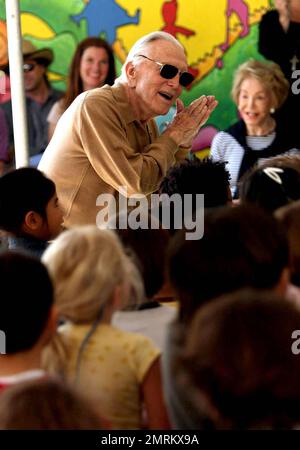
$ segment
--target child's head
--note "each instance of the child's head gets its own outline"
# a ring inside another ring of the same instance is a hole
[[[1,394],[0,407],[0,429],[8,430],[17,429],[52,430],[61,429],[68,430],[91,429],[103,429],[104,425],[102,420],[95,408],[89,401],[78,392],[58,379],[46,378],[41,380],[36,380],[22,383],[18,383],[6,390]]]
[[[289,249],[290,268],[291,274],[291,279],[292,283],[300,287],[300,235],[299,231],[300,215],[300,200],[298,200],[282,207],[276,210],[274,214],[275,216],[283,226],[287,234]]]
[[[181,162],[170,168],[161,183],[159,189],[161,194],[165,193],[169,195],[178,194],[183,197],[186,194],[203,194],[205,208],[209,208],[223,206],[231,202],[230,183],[230,175],[226,168],[225,162],[214,161],[209,158],[201,160],[195,157],[194,159]]]
[[[36,345],[46,329],[51,314],[53,301],[53,291],[52,284],[45,266],[38,260],[30,256],[11,251],[2,253],[0,257],[1,291],[1,301],[0,330],[5,333],[6,341],[6,354],[12,354],[25,351],[30,350]]]
[[[242,205],[235,207],[226,207],[205,212],[204,233],[203,238],[195,241],[185,239],[185,232],[180,230],[173,238],[169,247],[169,271],[171,283],[177,292],[181,304],[180,311],[181,319],[188,320],[192,317],[199,306],[219,295],[247,286],[266,289],[276,289],[283,288],[288,265],[288,245],[286,237],[281,227],[271,215],[263,210],[253,205]]]
[[[134,264],[126,254],[117,235],[112,230],[100,230],[91,225],[78,227],[63,233],[47,248],[42,259],[46,265],[52,278],[55,289],[55,301],[58,315],[77,323],[88,323],[94,321],[104,310],[106,306],[113,307],[118,297],[120,307],[127,305],[130,297],[130,288],[134,289],[136,294],[142,298],[144,294],[140,277]]]
[[[292,333],[299,328],[300,312],[296,305],[270,291],[259,291],[248,289],[225,295],[206,304],[197,311],[187,332],[186,340],[174,365],[174,375],[180,388],[185,390],[193,406],[194,418],[197,410],[199,422],[217,428],[245,429],[258,428],[290,428],[299,427],[300,417],[300,387],[299,383],[300,359],[292,350],[298,346]]]
[[[170,229],[170,234],[173,235],[178,227],[175,222],[179,222],[185,223],[191,215],[194,220],[198,220],[193,216],[200,212],[201,207],[208,208],[213,208],[223,206],[232,202],[229,180],[230,180],[230,173],[226,170],[224,162],[217,162],[208,158],[201,160],[195,157],[191,160],[185,160],[171,167],[162,181],[159,188],[162,202],[160,206],[159,217],[163,225]],[[181,211],[175,207],[175,203],[169,201],[177,198],[176,204],[182,204]],[[163,215],[170,216],[170,224],[166,223]],[[203,196],[204,204],[201,206],[201,196]]]
[[[263,167],[258,166],[247,172],[241,181],[239,190],[242,203],[253,203],[271,212],[300,198],[300,171],[296,168],[282,166],[280,167],[273,166]]]
[[[21,168],[6,174],[0,178],[0,228],[18,237],[29,235],[41,240],[48,240],[57,236],[61,230],[62,218],[62,214],[56,194],[55,184],[42,173],[38,170],[33,168]]]

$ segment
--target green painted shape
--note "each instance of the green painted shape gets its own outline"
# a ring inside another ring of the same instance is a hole
[[[85,4],[82,0],[70,0],[66,1],[58,0],[21,0],[20,7],[21,12],[31,13],[43,20],[53,29],[56,34],[59,34],[67,31],[73,34],[77,41],[78,42],[86,37],[86,24],[83,20],[78,26],[72,19],[72,15],[79,13],[84,8]]]

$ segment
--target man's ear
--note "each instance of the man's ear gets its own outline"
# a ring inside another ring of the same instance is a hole
[[[58,324],[58,314],[57,310],[55,306],[52,306],[49,314],[48,321],[47,325],[49,330],[51,334],[54,334],[57,328]]]
[[[134,88],[136,85],[136,74],[137,76],[136,68],[133,62],[131,61],[130,61],[126,64],[125,68],[125,72],[127,77],[128,83],[131,88]]]
[[[26,232],[34,231],[39,230],[43,223],[43,219],[40,214],[34,211],[30,211],[26,213],[23,224],[23,230]]]
[[[58,316],[57,309],[53,306],[52,306],[49,312],[49,313],[44,329],[40,338],[40,342],[42,346],[43,347],[49,343],[54,335],[57,329],[58,325]]]

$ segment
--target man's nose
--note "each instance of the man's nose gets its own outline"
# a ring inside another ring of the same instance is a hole
[[[101,69],[101,63],[95,62],[92,64],[92,70],[96,72],[101,71],[102,67]]]
[[[255,102],[253,97],[248,97],[248,102],[247,102],[249,107],[253,107]]]
[[[180,74],[178,72],[173,78],[166,80],[168,81],[168,85],[173,87],[174,88],[178,88],[180,85],[180,81],[179,83],[180,78]]]

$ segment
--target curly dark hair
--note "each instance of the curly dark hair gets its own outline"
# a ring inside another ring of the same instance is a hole
[[[204,204],[206,208],[222,206],[228,203],[231,199],[229,185],[230,175],[225,166],[226,162],[214,162],[211,158],[199,159],[194,157],[190,160],[185,160],[170,168],[160,185],[159,192],[167,194],[170,196],[174,194],[179,194],[183,196],[185,194],[204,194]]]

